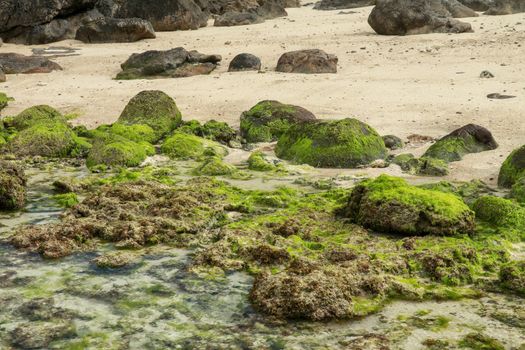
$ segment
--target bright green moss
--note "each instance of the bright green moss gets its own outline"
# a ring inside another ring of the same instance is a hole
[[[470,143],[475,143],[475,140],[471,137],[467,140],[457,137],[450,137],[439,140],[435,143],[425,152],[424,157],[440,159],[447,162],[460,161],[465,154],[469,153]]]
[[[301,107],[285,104],[275,101],[262,101],[241,115],[240,128],[242,137],[249,143],[276,141],[292,125],[299,122],[307,121],[311,121],[316,119],[312,113]]]
[[[493,196],[483,196],[476,200],[473,205],[474,210],[478,219],[494,225],[512,228],[525,228],[525,209],[518,204],[510,200]]]
[[[337,121],[327,121],[311,123],[302,123],[292,126],[279,140],[276,150],[276,155],[280,158],[303,164],[307,164],[317,167],[332,167],[336,168],[353,167],[367,164],[376,159],[384,158],[387,152],[383,140],[373,128],[355,119],[346,119]]]
[[[54,195],[53,198],[61,208],[69,208],[79,203],[79,199],[75,193],[64,193],[66,194],[62,194]]]
[[[155,154],[155,149],[151,144],[144,142],[134,142],[124,138],[114,135],[108,139],[98,139],[94,141],[93,146],[88,156],[86,163],[89,168],[93,168],[98,166],[117,167],[121,166],[126,167],[132,167],[140,165],[146,158],[148,156]]]
[[[473,350],[504,350],[505,346],[502,343],[495,339],[480,333],[472,333],[465,336],[459,343],[460,348],[465,348]]]
[[[163,153],[174,159],[198,159],[203,157],[208,152],[212,152],[220,156],[224,156],[226,154],[226,150],[219,145],[211,141],[203,139],[197,136],[193,135],[176,132],[176,133],[166,139],[161,147],[162,153]]]
[[[499,175],[498,180],[498,185],[502,187],[509,188],[517,182],[520,178],[525,176],[525,145],[520,148],[513,151],[507,158],[502,165]]]
[[[15,128],[20,131],[28,128],[37,124],[47,123],[49,122],[53,123],[58,122],[65,124],[68,120],[58,112],[58,111],[51,107],[46,105],[37,105],[29,108],[23,111],[9,121],[9,125]]]
[[[420,158],[416,158],[411,154],[403,154],[394,158],[393,163],[399,165],[403,171],[407,172],[411,174],[427,176],[444,176],[448,174],[448,164],[444,161],[440,159],[431,158],[425,157]]]
[[[236,167],[227,163],[223,162],[221,158],[214,156],[215,157],[210,157],[204,160],[193,172],[195,175],[210,176],[230,176],[234,174],[238,171]]]
[[[511,197],[513,198],[522,204],[525,204],[525,175],[524,175],[516,181],[512,187],[511,192]]]
[[[7,107],[8,103],[10,100],[10,98],[4,93],[0,92],[0,111],[6,107]]]
[[[157,140],[167,135],[181,124],[182,120],[181,114],[175,102],[171,97],[160,91],[142,91],[130,100],[118,120],[118,123],[129,125],[139,124],[150,126],[156,134]]]
[[[158,140],[155,132],[150,126],[141,124],[127,125],[116,123],[111,126],[109,132],[124,137],[132,141],[137,142],[143,142],[154,143]]]
[[[277,167],[273,164],[265,159],[263,153],[259,151],[256,151],[251,154],[248,160],[248,167],[250,170],[259,171],[271,171],[276,169]]]
[[[219,122],[214,120],[210,120],[200,127],[198,131],[198,136],[225,144],[227,144],[236,138],[237,132],[226,123],[224,122]]]

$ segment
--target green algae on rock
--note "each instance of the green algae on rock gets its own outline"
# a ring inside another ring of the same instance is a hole
[[[162,91],[151,90],[141,92],[132,98],[128,103],[119,118],[117,123],[128,125],[140,124],[149,126],[154,130],[158,140],[167,135],[180,125],[182,121],[182,116],[174,100]]]
[[[429,190],[409,185],[405,180],[386,175],[382,175],[375,179],[363,182],[354,188],[347,204],[342,213],[354,222],[369,228],[382,232],[406,235],[424,235],[429,234],[446,236],[472,233],[474,229],[474,214],[464,202],[458,196],[437,191]]]
[[[6,161],[0,161],[0,211],[5,211],[18,210],[24,208],[26,197],[26,187],[27,179],[23,168],[15,163]]]
[[[124,137],[131,141],[136,142],[147,142],[153,144],[158,140],[155,131],[149,126],[144,124],[140,124],[126,125],[119,123],[115,123],[109,128],[108,132],[117,135]]]
[[[248,159],[248,169],[256,171],[266,172],[270,171],[278,169],[277,168],[277,166],[269,161],[265,159],[264,155],[261,151],[257,151],[252,153]]]
[[[10,100],[10,99],[5,93],[1,92],[0,93],[0,111],[4,109],[8,104]]]
[[[108,138],[99,138],[95,139],[86,161],[87,168],[93,168],[98,166],[111,167],[117,167],[121,166],[128,167],[132,167],[140,165],[147,157],[155,154],[155,150],[153,146],[146,142],[135,142],[116,135],[112,135]]]
[[[205,159],[199,166],[194,169],[193,174],[203,176],[229,176],[233,175],[238,172],[237,168],[230,164],[224,162],[220,157],[216,156],[212,156]]]
[[[476,350],[504,350],[505,346],[499,341],[493,338],[481,333],[470,333],[463,337],[459,342],[459,346],[462,348],[466,348]]]
[[[204,154],[210,150],[218,155],[223,156],[227,154],[226,149],[220,145],[214,142],[194,135],[183,133],[177,131],[166,139],[162,145],[161,149],[162,153],[173,159],[179,159],[183,160],[192,159],[199,159],[206,155]]]
[[[522,204],[525,204],[525,174],[524,176],[520,177],[513,185],[510,193],[511,197]]]
[[[240,126],[241,136],[249,143],[266,142],[270,142],[278,140],[280,136],[294,124],[304,122],[316,120],[315,115],[302,107],[291,105],[281,103],[277,101],[261,101],[254,106],[248,111],[243,112],[240,119]]]
[[[276,150],[276,155],[280,158],[301,164],[307,164],[318,167],[350,168],[368,164],[377,159],[385,158],[387,151],[381,136],[370,126],[355,119],[349,118],[343,120],[333,121],[322,121],[294,124],[280,137]]]
[[[444,176],[448,174],[448,164],[444,161],[440,159],[430,158],[424,157],[420,158],[416,158],[411,154],[402,154],[394,157],[393,163],[400,166],[402,170],[411,174],[429,176]]]
[[[13,127],[20,131],[31,127],[37,124],[47,123],[49,122],[53,123],[57,122],[65,124],[67,123],[67,119],[59,112],[55,109],[49,106],[45,105],[38,105],[26,109],[8,120],[8,126]]]
[[[136,254],[133,254],[129,252],[123,251],[114,251],[116,252],[111,252],[101,255],[91,261],[98,267],[101,268],[105,268],[112,269],[121,268],[126,266],[133,262],[137,258]]]
[[[498,181],[498,185],[505,188],[509,188],[517,182],[521,177],[525,177],[525,144],[523,146],[513,151],[506,159],[502,165],[499,174]]]
[[[184,122],[182,126],[177,129],[177,133],[178,132],[195,135],[200,137],[218,142],[227,145],[232,141],[237,138],[237,132],[231,127],[227,123],[214,120],[210,120],[203,124],[195,120],[192,120],[188,122]]]
[[[494,196],[482,196],[473,203],[473,209],[476,214],[476,218],[497,226],[511,227],[516,228],[522,227],[525,228],[525,209],[518,204],[510,200]]]
[[[525,261],[514,261],[502,266],[499,273],[499,285],[503,288],[511,291],[522,296],[525,296]]]

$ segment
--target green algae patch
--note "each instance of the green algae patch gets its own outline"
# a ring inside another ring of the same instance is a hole
[[[266,160],[263,153],[259,151],[257,151],[252,153],[248,159],[248,168],[251,170],[257,171],[264,172],[272,171],[277,169],[277,166],[270,162],[271,161]]]
[[[143,124],[124,125],[124,124],[115,123],[109,128],[108,132],[117,135],[124,137],[131,141],[136,142],[143,142],[154,143],[158,140],[155,132],[150,126]]]
[[[474,350],[504,350],[505,346],[500,342],[496,339],[480,333],[470,333],[461,339],[458,344],[460,348],[465,349],[463,348]]]
[[[393,163],[400,166],[402,170],[408,173],[416,175],[431,176],[444,176],[449,173],[448,164],[444,161],[440,159],[424,157],[419,158],[415,158],[412,154],[402,154],[394,157]]]
[[[234,175],[239,171],[236,167],[230,164],[226,163],[219,157],[213,156],[214,157],[209,157],[202,162],[198,167],[194,169],[193,174],[201,176],[230,176]]]
[[[525,233],[523,232],[525,229],[525,209],[515,202],[510,200],[493,196],[482,196],[473,203],[473,210],[475,211],[477,219],[487,223],[495,227],[508,238],[515,241],[525,239]]]
[[[224,144],[228,144],[237,138],[237,132],[225,122],[221,122],[214,120],[210,120],[203,124],[195,120],[190,120],[192,121],[184,122],[182,126],[177,129],[177,133],[178,132],[195,135],[203,138],[218,142]]]
[[[78,196],[74,193],[64,193],[66,194],[62,194],[54,195],[53,198],[60,207],[65,208],[70,208],[74,206],[79,203],[79,201]]]
[[[132,167],[139,166],[147,157],[155,154],[155,150],[153,146],[146,142],[134,142],[124,138],[120,138],[112,137],[112,139],[108,141],[100,140],[95,140],[91,150],[86,161],[87,168],[93,168],[98,166],[113,167]]]
[[[525,175],[524,175],[515,182],[511,189],[511,194],[510,192],[511,197],[515,199],[517,201],[522,204],[525,204]]]
[[[423,235],[427,234],[444,235],[452,235],[473,233],[474,227],[474,214],[464,202],[457,196],[437,191],[429,190],[409,185],[405,180],[381,174],[377,179],[365,181],[357,186],[352,192],[347,205],[343,210],[343,214],[354,222],[369,228],[382,232],[406,235]]]
[[[280,158],[301,164],[308,164],[316,167],[351,168],[368,164],[377,159],[385,158],[387,151],[381,136],[370,126],[355,119],[348,118],[336,121],[325,121],[296,124],[287,130],[280,138],[276,149],[276,155]]]
[[[206,155],[206,153],[211,152],[221,156],[227,155],[226,149],[215,142],[201,138],[197,136],[178,132],[176,132],[165,140],[161,148],[162,153],[173,159],[185,160],[190,159],[199,159]]]
[[[506,159],[503,163],[500,170],[498,180],[498,185],[505,188],[509,188],[517,182],[520,178],[525,177],[525,145],[513,151]]]
[[[55,109],[49,106],[45,105],[39,105],[28,108],[17,115],[10,119],[8,125],[20,131],[31,127],[37,124],[59,122],[64,124],[67,123],[67,119],[59,112]]]
[[[151,90],[153,91],[142,91],[130,100],[118,119],[118,123],[128,125],[133,125],[138,124],[150,126],[155,132],[157,140],[167,135],[179,126],[182,121],[182,116],[174,100],[162,91]]]
[[[8,106],[9,101],[11,100],[5,93],[1,92],[0,93],[0,111],[4,109],[4,108]]]
[[[316,120],[316,118],[312,113],[301,107],[287,104],[283,104],[277,101],[261,101],[250,109],[242,114],[240,120],[240,127],[241,135],[248,143],[267,142],[275,141],[294,124],[303,122]]]

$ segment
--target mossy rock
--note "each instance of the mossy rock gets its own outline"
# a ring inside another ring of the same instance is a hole
[[[5,211],[18,210],[23,208],[25,204],[26,194],[26,184],[27,180],[24,171],[22,167],[11,162],[4,161],[0,161],[0,211]]]
[[[153,146],[146,142],[135,142],[119,136],[117,135],[113,135],[110,137],[100,137],[93,142],[93,146],[88,156],[86,163],[89,168],[101,167],[130,167],[139,166],[147,157],[155,154],[155,150]]]
[[[67,123],[67,119],[59,112],[55,109],[49,106],[45,105],[38,105],[26,109],[14,117],[9,120],[8,126],[13,127],[20,131],[24,130],[37,124],[59,122],[64,124]]]
[[[412,174],[416,175],[431,176],[444,176],[449,173],[448,164],[444,161],[440,159],[430,158],[424,157],[420,158],[416,158],[411,154],[402,154],[394,157],[393,163],[399,165],[403,171]]]
[[[517,180],[512,187],[510,195],[514,199],[522,204],[525,204],[525,176],[523,176]]]
[[[502,187],[509,188],[513,186],[519,179],[525,176],[525,144],[523,146],[513,151],[507,158],[502,165],[499,175],[498,180],[498,185]]]
[[[501,267],[499,275],[499,283],[502,288],[508,290],[512,291],[522,296],[525,296],[525,261],[514,261],[505,265]]]
[[[121,136],[135,142],[142,142],[155,143],[158,139],[156,134],[154,130],[150,126],[143,124],[126,125],[118,123],[114,123],[108,131],[113,134]]]
[[[130,100],[118,119],[118,123],[128,125],[140,124],[150,126],[155,132],[158,140],[167,135],[179,126],[182,121],[182,116],[174,100],[162,91],[151,90],[153,91],[142,91]]]
[[[320,121],[296,124],[289,128],[280,138],[276,148],[276,155],[280,158],[301,164],[308,164],[316,167],[351,168],[368,164],[377,159],[385,158],[387,151],[381,136],[370,126],[355,119],[348,118],[336,121]]]
[[[382,137],[386,147],[389,149],[394,150],[402,148],[405,146],[405,143],[398,137],[394,135],[386,135]]]
[[[0,92],[0,111],[7,107],[10,99],[9,98],[5,93]]]
[[[79,139],[68,125],[58,121],[50,121],[45,123],[38,123],[33,126],[24,129],[20,132],[9,142],[7,146],[10,151],[18,156],[66,157],[78,155],[79,149],[87,146],[83,140]]]
[[[449,236],[463,234],[471,234],[474,230],[474,214],[464,202],[457,196],[450,194],[409,185],[404,179],[382,175],[373,180],[368,180],[358,185],[353,189],[347,205],[341,210],[341,214],[348,218],[353,222],[380,232],[401,234],[406,236],[431,234]]]
[[[216,156],[212,156],[204,160],[198,167],[194,169],[193,174],[197,175],[206,176],[225,176],[234,175],[238,171],[236,167],[230,164],[224,162],[221,158]]]
[[[277,168],[274,164],[267,160],[265,158],[263,153],[259,151],[256,151],[251,154],[248,160],[248,168],[251,170],[265,172],[274,170]]]
[[[242,113],[240,120],[240,127],[241,135],[248,143],[267,142],[277,141],[281,135],[293,125],[297,123],[316,120],[315,115],[302,107],[291,105],[281,103],[277,101],[261,101],[248,111]]]
[[[196,120],[192,120],[187,122],[183,122],[182,126],[175,131],[183,133],[194,135],[211,140],[227,145],[232,141],[237,138],[237,132],[231,127],[227,123],[211,120],[203,124]]]
[[[168,137],[161,146],[162,153],[167,155],[171,158],[176,159],[199,159],[206,155],[206,152],[212,152],[219,156],[223,156],[227,154],[226,149],[214,142],[194,135],[177,132],[175,132],[172,136]]]
[[[507,199],[493,196],[484,196],[479,198],[474,202],[472,207],[476,214],[477,219],[481,220],[496,226],[500,226],[512,228],[525,228],[525,209],[515,202]]]
[[[476,153],[496,149],[498,145],[489,130],[481,126],[473,124],[469,124],[454,131],[448,135],[442,138],[435,143],[425,152],[424,157],[440,159],[447,162],[460,161],[466,153]]]
[[[469,333],[464,338],[459,341],[460,348],[463,348],[475,350],[504,350],[505,346],[498,340],[483,334],[479,333]]]

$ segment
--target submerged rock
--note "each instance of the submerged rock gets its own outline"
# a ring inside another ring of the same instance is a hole
[[[12,162],[4,161],[0,161],[0,211],[8,211],[21,209],[25,206],[26,192],[26,185],[27,179],[25,175],[24,169],[20,166]]]
[[[385,158],[387,151],[381,136],[370,126],[355,119],[348,118],[343,120],[333,121],[319,121],[300,123],[293,125],[280,137],[276,149],[276,155],[280,158],[302,164],[307,164],[318,167],[350,168],[368,164],[377,159]]]
[[[55,70],[62,70],[62,67],[56,63],[44,57],[34,56],[26,56],[14,53],[0,53],[0,65],[5,74],[20,74],[43,73],[49,73]]]
[[[464,202],[455,195],[408,185],[405,180],[381,174],[377,179],[365,181],[354,188],[348,202],[342,213],[352,221],[365,227],[381,232],[405,235],[443,235],[447,236],[473,233],[474,227],[474,214]]]
[[[332,73],[337,73],[337,67],[338,59],[335,55],[329,54],[321,50],[315,49],[303,50],[288,52],[281,56],[278,61],[276,71],[286,73],[302,73],[309,74]]]
[[[102,17],[86,23],[81,26],[76,33],[75,39],[87,43],[112,43],[133,42],[145,39],[153,39],[156,37],[155,32],[150,22],[139,18],[131,18],[119,19]]]
[[[177,48],[165,51],[158,51],[154,50],[145,52],[140,54],[132,54],[121,66],[123,71],[118,74],[116,79],[121,80],[154,78],[173,78],[190,77],[196,75],[209,74],[214,70],[222,59],[220,55],[205,55],[195,51],[186,51],[183,47]]]
[[[435,143],[425,152],[424,157],[439,159],[449,162],[461,160],[464,155],[470,153],[476,153],[496,149],[498,145],[490,131],[481,126],[473,124],[468,124],[454,131],[448,135],[442,138]]]
[[[503,163],[500,170],[498,180],[498,185],[502,187],[509,188],[513,186],[520,178],[525,177],[525,145],[513,151],[506,159]]]
[[[315,115],[309,111],[301,107],[287,104],[283,104],[277,101],[261,101],[254,106],[248,111],[243,112],[240,119],[240,126],[241,136],[249,143],[276,141],[280,136],[294,124],[303,122],[316,120]]]

